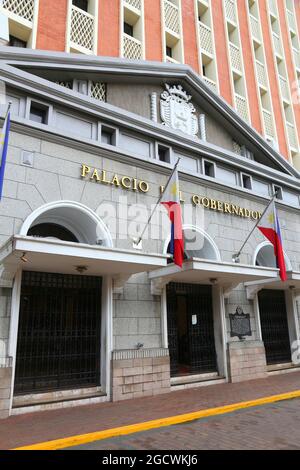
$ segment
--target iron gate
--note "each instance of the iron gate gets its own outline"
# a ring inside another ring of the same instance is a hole
[[[101,278],[81,276],[31,272],[23,272],[22,283],[19,322],[15,382],[15,394],[33,393],[100,385],[100,346],[101,304]]]
[[[291,352],[287,316],[285,299],[285,295],[284,291],[278,290],[261,290],[258,295],[262,337],[264,342],[266,353],[266,358],[267,364],[275,364],[289,362],[291,361]]]
[[[167,303],[168,333],[171,369],[171,375],[178,375],[178,358],[180,349],[185,348],[185,356],[188,357],[191,374],[217,371],[217,366],[215,345],[213,315],[212,298],[212,288],[208,285],[170,283],[167,287]],[[178,296],[186,296],[187,316],[187,338],[183,345],[179,343],[177,315],[181,315],[178,311]],[[193,324],[192,318],[196,319],[196,323]]]

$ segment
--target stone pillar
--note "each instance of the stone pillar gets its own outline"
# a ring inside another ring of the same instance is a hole
[[[254,379],[265,378],[267,375],[266,358],[264,345],[262,341],[239,341],[237,342],[232,342],[228,344],[228,364],[230,373],[229,380],[233,383]]]
[[[170,392],[170,362],[168,349],[159,348],[157,349],[125,350],[117,351],[113,351],[112,356],[112,401],[117,401],[141,397],[151,396]]]

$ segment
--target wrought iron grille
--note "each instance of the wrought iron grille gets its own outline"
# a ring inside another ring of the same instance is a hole
[[[101,303],[101,278],[81,276],[31,272],[23,272],[22,283],[15,381],[15,394],[33,393],[100,385],[100,347]]]
[[[267,364],[275,364],[289,362],[291,361],[291,352],[288,327],[287,316],[284,291],[276,290],[261,290],[258,295],[262,336],[264,342],[266,353],[266,358]]]
[[[211,286],[192,284],[188,284],[170,283],[167,287],[167,298],[168,332],[171,369],[171,375],[175,376],[180,373],[179,366],[179,357],[184,357],[187,367],[188,373],[192,374],[208,372],[215,372],[217,368],[214,332],[212,297],[212,291]],[[187,321],[187,336],[182,344],[183,339],[179,337],[178,319],[182,313],[178,307],[178,301],[180,295],[186,297]],[[192,319],[196,315],[196,324],[193,324]]]

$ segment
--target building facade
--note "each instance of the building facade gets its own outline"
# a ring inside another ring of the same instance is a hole
[[[7,103],[11,102],[12,124],[0,216],[0,416],[110,400],[114,401],[163,393],[190,387],[245,380],[298,370],[300,331],[300,226],[299,173],[188,66],[169,63],[128,61],[121,59],[3,47],[0,51],[1,119],[6,115]],[[169,255],[170,228],[164,208],[157,209],[141,243],[136,243],[178,158],[185,239],[185,260],[183,270],[175,267]],[[283,284],[279,278],[272,247],[256,229],[250,237],[236,263],[234,257],[266,207],[275,190],[289,279]],[[245,150],[241,156],[235,152],[236,144]]]
[[[21,47],[141,60],[161,61],[177,64],[188,64],[218,93],[236,110],[238,114],[258,132],[292,164],[300,169],[299,150],[300,128],[299,91],[300,61],[299,29],[300,25],[300,4],[297,0],[104,0],[2,0],[2,42]],[[242,149],[237,145],[236,152],[241,153]]]

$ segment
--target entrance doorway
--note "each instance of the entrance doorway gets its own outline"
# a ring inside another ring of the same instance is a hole
[[[23,272],[22,279],[17,349],[14,394],[18,395],[96,386],[100,386],[101,304],[101,289],[102,279],[95,277],[32,272]]]
[[[187,284],[170,283],[167,287],[167,307],[168,335],[171,370],[172,377],[212,372],[217,372],[217,363],[215,345],[212,300],[212,287],[207,285]]]
[[[285,296],[285,292],[281,290],[261,290],[258,294],[261,327],[264,344],[266,352],[266,360],[268,365],[291,362],[291,352],[289,334]]]

